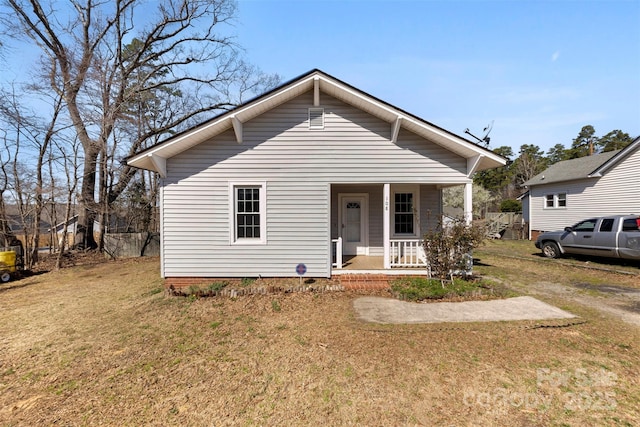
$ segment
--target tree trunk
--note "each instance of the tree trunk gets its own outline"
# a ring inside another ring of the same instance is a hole
[[[11,230],[9,223],[7,219],[3,193],[0,193],[0,246],[10,246],[10,243],[15,240],[15,236]]]
[[[74,242],[75,247],[83,249],[94,249],[98,246],[94,236],[94,224],[97,213],[97,205],[95,201],[96,173],[96,164],[98,155],[98,151],[92,146],[90,147],[84,146],[85,160],[83,167],[83,176],[79,204],[79,210],[76,234]]]

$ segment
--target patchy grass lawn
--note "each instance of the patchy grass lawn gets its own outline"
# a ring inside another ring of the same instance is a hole
[[[355,320],[352,304],[358,293],[303,293],[258,295],[236,298],[170,298],[162,291],[156,258],[77,266],[0,286],[0,425],[357,425],[493,425],[516,426],[543,425],[640,425],[640,330],[571,303],[556,302],[586,320],[584,324],[563,328],[530,328],[528,322],[422,325],[371,325]],[[544,262],[541,269],[501,259],[486,248],[474,255],[482,261],[481,272],[526,286],[531,269],[551,281],[574,280],[574,272]],[[627,280],[627,276],[611,275],[609,281]]]
[[[421,277],[401,277],[390,282],[391,291],[394,297],[402,300],[418,302],[433,301],[452,301],[501,299],[516,295],[507,288],[501,284],[487,280],[476,278],[465,279],[456,277],[451,280],[443,281],[439,279],[420,276]]]
[[[487,243],[474,252],[475,266],[473,270],[482,274],[503,279],[512,284],[520,283],[525,285],[529,282],[554,281],[565,284],[576,284],[580,283],[620,285],[640,289],[640,261],[630,261],[614,259],[587,257],[566,257],[558,259],[548,259],[542,256],[540,251],[529,241],[506,241],[494,240]]]

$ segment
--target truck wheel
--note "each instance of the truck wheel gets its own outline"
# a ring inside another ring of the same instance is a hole
[[[5,283],[10,281],[11,277],[10,273],[5,271],[1,271],[3,272],[0,272],[0,278],[1,282]]]
[[[544,242],[541,249],[544,256],[548,258],[557,258],[560,256],[560,252],[559,248],[557,244],[553,242]]]

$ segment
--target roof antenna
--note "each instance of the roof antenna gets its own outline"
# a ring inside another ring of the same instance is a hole
[[[471,136],[478,141],[479,144],[483,144],[487,149],[489,146],[490,140],[489,136],[488,136],[492,129],[494,121],[492,120],[483,130],[483,136],[481,137],[477,137],[476,135],[472,134],[468,128],[466,128],[463,132]]]

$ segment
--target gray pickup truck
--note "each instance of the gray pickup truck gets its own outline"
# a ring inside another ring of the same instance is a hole
[[[543,255],[549,258],[557,258],[564,254],[574,254],[627,259],[634,260],[640,260],[640,215],[616,215],[582,220],[576,224],[561,231],[546,232],[539,235],[535,243],[535,247],[542,250]]]

